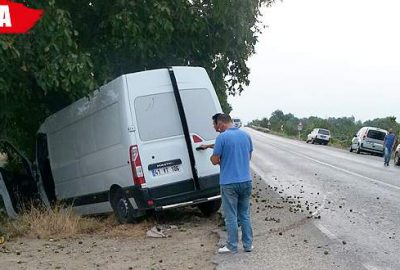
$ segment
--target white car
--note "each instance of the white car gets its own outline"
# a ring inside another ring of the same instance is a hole
[[[234,118],[232,119],[234,127],[239,128],[242,126],[242,123],[240,119],[238,118]]]
[[[329,130],[321,128],[316,128],[309,134],[308,134],[306,142],[307,143],[311,142],[312,144],[317,143],[326,145],[329,143],[331,135]]]
[[[362,152],[366,152],[383,156],[384,152],[384,147],[383,145],[385,136],[388,132],[386,130],[374,127],[363,127],[355,134],[352,140],[352,143],[349,150],[351,153],[354,149],[358,155]]]
[[[399,146],[398,144],[394,153],[394,164],[396,165],[400,165],[400,143]]]

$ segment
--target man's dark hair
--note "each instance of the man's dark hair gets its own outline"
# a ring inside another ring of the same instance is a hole
[[[212,116],[212,121],[213,119],[214,124],[217,124],[217,122],[219,119],[218,120],[219,116],[223,113],[216,113],[216,114]]]
[[[227,114],[221,114],[217,117],[217,121],[219,121],[223,123],[231,123],[232,121],[231,117]]]

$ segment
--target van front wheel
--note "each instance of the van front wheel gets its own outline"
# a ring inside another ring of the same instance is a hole
[[[221,200],[219,199],[211,201],[209,201],[204,203],[198,204],[198,207],[204,216],[208,217],[216,213],[219,209],[221,205]]]

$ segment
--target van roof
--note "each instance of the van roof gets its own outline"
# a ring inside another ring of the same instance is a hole
[[[51,115],[46,118],[39,128],[38,132],[48,132],[48,129],[55,130],[59,129],[60,126],[66,125],[66,123],[60,123],[60,118],[64,120],[69,119],[67,122],[72,119],[76,119],[83,115],[90,114],[87,110],[90,103],[99,98],[104,102],[105,98],[109,104],[117,101],[118,97],[117,89],[118,84],[126,85],[127,81],[134,82],[129,85],[133,85],[134,89],[128,89],[136,96],[150,95],[155,93],[159,93],[159,89],[163,87],[170,87],[171,83],[167,68],[159,69],[149,70],[126,74],[122,75],[93,91],[87,96],[80,99]],[[213,87],[207,73],[203,67],[174,66],[173,68],[180,89],[203,88],[213,89]],[[110,89],[106,95],[102,95],[102,89]],[[115,85],[117,87],[111,87]]]
[[[367,127],[362,127],[365,128],[366,128],[370,130],[375,130],[385,132],[387,133],[388,131],[387,130],[375,127],[365,126]]]

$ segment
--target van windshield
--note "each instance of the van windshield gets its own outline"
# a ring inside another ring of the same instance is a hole
[[[318,133],[321,134],[326,135],[330,135],[330,132],[327,130],[323,129],[319,129]]]
[[[384,132],[379,131],[375,130],[369,130],[367,136],[369,138],[383,141],[386,135],[386,133]]]

